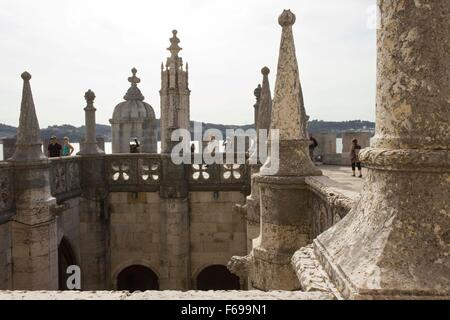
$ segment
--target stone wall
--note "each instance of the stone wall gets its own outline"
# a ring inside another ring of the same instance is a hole
[[[76,263],[79,264],[81,259],[80,254],[80,199],[81,198],[78,197],[68,200],[63,203],[64,209],[58,216],[57,222],[58,236],[58,244],[60,244],[63,238],[69,243],[72,250],[75,255]]]
[[[243,194],[239,192],[217,192],[214,199],[214,192],[190,192],[190,228],[191,250],[191,265],[192,277],[194,288],[196,288],[196,277],[204,268],[210,265],[217,264],[226,266],[228,262],[233,255],[245,255],[247,251],[246,242],[246,222],[244,217],[238,211],[233,209],[235,204],[242,204],[246,201]]]
[[[151,269],[159,276],[159,269],[160,217],[160,202],[159,193],[155,192],[142,192],[138,193],[118,192],[110,193],[109,200],[110,226],[110,236],[111,274],[109,288],[116,289],[116,283],[118,274],[126,267],[137,264],[145,266]]]

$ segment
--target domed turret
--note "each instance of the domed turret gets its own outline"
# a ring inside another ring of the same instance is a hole
[[[156,153],[155,113],[150,104],[144,102],[144,97],[137,86],[140,80],[136,75],[137,71],[134,67],[132,70],[132,76],[127,79],[132,84],[124,96],[124,101],[118,104],[114,109],[113,116],[110,120],[112,127],[112,153],[130,153],[130,141],[137,139],[140,143],[140,152],[149,153]]]

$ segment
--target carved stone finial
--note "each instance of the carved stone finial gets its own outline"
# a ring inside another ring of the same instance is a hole
[[[144,97],[141,92],[137,86],[138,83],[140,83],[140,78],[136,77],[137,69],[133,67],[131,70],[132,74],[132,76],[128,78],[128,80],[131,84],[131,86],[128,90],[124,97],[126,101],[132,100],[136,100],[143,101]]]
[[[93,102],[95,98],[96,97],[94,92],[89,89],[85,94],[84,96],[87,103],[90,104],[88,103],[93,103]]]
[[[21,74],[21,78],[26,81],[29,81],[31,78],[32,77],[31,74],[26,71]]]
[[[172,56],[177,56],[179,51],[183,49],[178,45],[180,41],[178,37],[177,36],[177,30],[173,30],[172,33],[173,34],[172,38],[170,38],[171,45],[167,49],[171,52]]]
[[[296,20],[296,16],[288,9],[289,10],[284,10],[282,14],[279,17],[278,21],[281,26],[284,27],[292,26],[295,22]]]
[[[139,79],[136,75],[137,71],[137,69],[133,67],[131,70],[132,74],[132,77],[129,77],[128,80],[133,86],[136,86],[139,82],[140,84],[140,77]]]
[[[270,69],[269,68],[265,66],[265,67],[262,68],[261,73],[265,76],[266,76],[270,73]]]

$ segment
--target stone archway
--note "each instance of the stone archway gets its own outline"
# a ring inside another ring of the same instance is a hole
[[[139,290],[139,291],[152,290],[159,290],[159,286],[158,275],[149,268],[145,266],[141,265],[132,265],[127,267],[120,272],[117,277],[117,290],[126,290],[131,292]]]
[[[71,245],[67,239],[63,237],[58,247],[58,286],[59,290],[68,290],[67,285],[67,279],[71,274],[67,274],[67,270],[68,266],[72,265],[76,265],[76,257]]]
[[[197,290],[240,290],[240,281],[239,277],[233,274],[228,270],[226,266],[220,265],[212,265],[205,268],[198,274],[197,279]]]

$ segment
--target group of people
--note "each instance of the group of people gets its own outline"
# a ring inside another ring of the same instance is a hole
[[[70,144],[69,139],[68,137],[64,137],[63,141],[63,145],[59,144],[56,136],[52,136],[50,140],[50,142],[47,148],[49,158],[52,157],[70,156],[72,155],[74,151],[74,147]]]
[[[358,177],[362,178],[362,171],[361,162],[359,158],[359,153],[362,148],[361,147],[358,143],[358,141],[355,137],[353,140],[352,138],[352,144],[350,152],[351,165],[352,169],[352,176],[356,176],[355,172],[357,167],[359,173]],[[309,154],[311,159],[315,164],[314,153],[314,149],[318,146],[318,142],[317,141],[314,137],[310,135]]]

